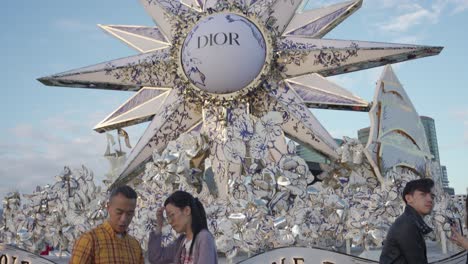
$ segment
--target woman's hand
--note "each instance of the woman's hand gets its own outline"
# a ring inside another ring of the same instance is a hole
[[[157,222],[156,231],[161,233],[164,222],[164,215],[163,215],[165,208],[164,206],[157,208],[156,217],[156,224]]]
[[[452,226],[451,229],[452,229],[452,233],[451,240],[453,241],[459,246],[465,249],[466,250],[468,250],[468,239],[464,237],[460,234],[456,228],[457,227]]]

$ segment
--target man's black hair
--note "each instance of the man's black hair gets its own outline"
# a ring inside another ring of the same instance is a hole
[[[408,194],[412,195],[416,190],[420,191],[424,193],[430,193],[432,188],[434,187],[434,182],[432,179],[428,178],[424,178],[422,179],[414,180],[407,183],[405,187],[404,188],[402,195],[404,202],[407,203],[405,196]]]
[[[119,194],[121,194],[125,196],[126,198],[131,199],[137,199],[137,194],[134,189],[129,186],[125,185],[124,185],[116,188],[111,191],[110,198],[108,199],[111,199]]]

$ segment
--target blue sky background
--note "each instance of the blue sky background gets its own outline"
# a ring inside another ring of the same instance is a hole
[[[100,30],[95,24],[155,25],[137,0],[84,0],[78,1],[56,0],[34,1],[17,0],[4,2],[0,11],[0,59],[0,75],[2,96],[0,134],[0,197],[13,190],[29,193],[38,185],[53,183],[65,164],[76,168],[83,164],[93,170],[99,182],[109,167],[107,161],[103,157],[106,141],[105,135],[96,133],[91,128],[132,95],[128,92],[52,87],[43,86],[36,78],[138,53]],[[360,10],[324,37],[328,38],[429,45],[446,47],[439,56],[420,59],[393,65],[395,71],[420,115],[435,118],[441,162],[447,166],[450,184],[460,194],[465,193],[468,186],[468,174],[465,167],[468,162],[468,59],[468,35],[463,27],[468,25],[468,0],[366,0]],[[368,114],[339,111],[312,110],[334,137],[350,136],[357,137],[357,130],[370,124]],[[375,84],[383,68],[377,68],[329,78],[368,101],[373,99]],[[143,131],[145,124],[127,129],[134,145]],[[309,0],[308,8],[327,5],[340,1],[319,1]]]

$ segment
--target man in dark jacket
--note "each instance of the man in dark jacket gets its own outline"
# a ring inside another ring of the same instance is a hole
[[[405,212],[398,217],[388,232],[380,258],[379,263],[385,264],[390,263],[406,263],[415,264],[428,263],[424,238],[423,236],[431,232],[433,230],[424,222],[423,217],[431,213],[433,206],[434,195],[431,190],[435,184],[430,178],[425,178],[408,182],[403,191],[402,197],[406,204]]]

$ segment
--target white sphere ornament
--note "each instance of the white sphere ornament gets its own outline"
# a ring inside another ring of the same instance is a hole
[[[188,34],[182,46],[181,55],[181,61],[185,75],[198,88],[206,92],[214,94],[227,94],[234,93],[241,90],[255,80],[261,71],[265,63],[266,53],[266,47],[265,40],[261,32],[253,22],[246,18],[236,14],[228,13],[222,13],[209,16],[201,20]]]

